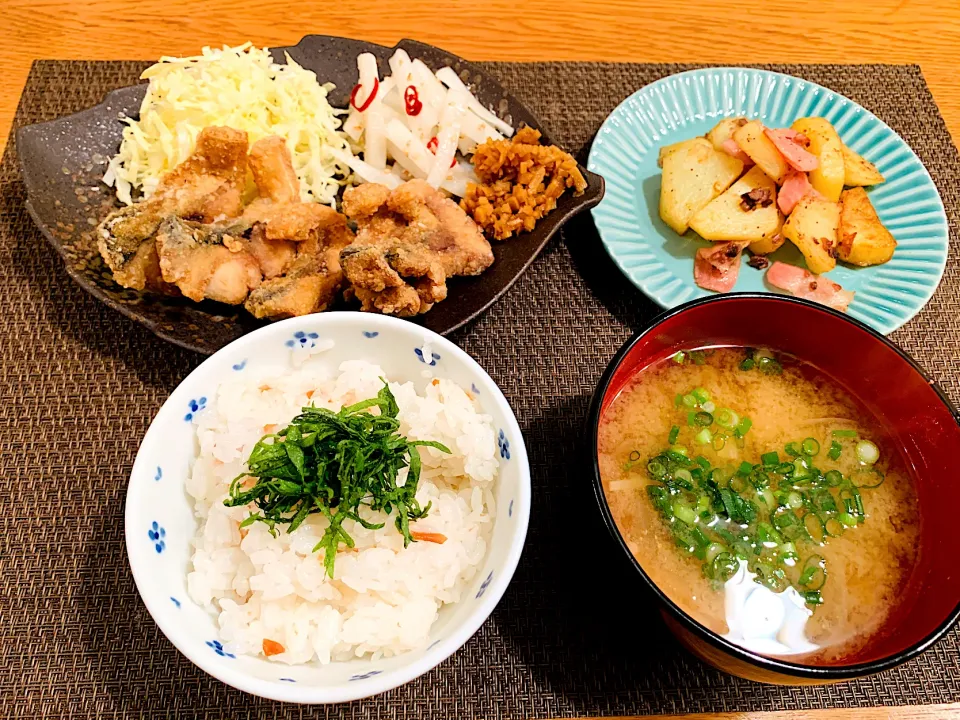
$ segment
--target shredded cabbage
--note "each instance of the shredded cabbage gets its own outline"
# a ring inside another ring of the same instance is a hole
[[[340,185],[350,171],[342,159],[350,150],[338,116],[346,111],[331,108],[327,96],[332,84],[319,85],[315,74],[286,57],[286,65],[275,64],[268,50],[245,44],[237,47],[203,48],[201,55],[187,58],[164,57],[140,76],[150,82],[137,120],[126,118],[120,150],[110,162],[103,179],[108,186],[115,186],[118,199],[130,205],[134,188],[149,198],[162,176],[188,157],[193,151],[197,135],[207,126],[226,126],[247,132],[251,143],[274,134],[286,139],[301,186],[301,200],[333,205]]]

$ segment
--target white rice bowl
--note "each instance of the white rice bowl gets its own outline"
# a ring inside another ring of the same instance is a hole
[[[320,514],[313,514],[291,534],[281,526],[275,538],[263,522],[239,529],[254,507],[224,507],[231,481],[246,470],[245,461],[264,433],[285,425],[308,404],[334,410],[377,395],[387,375],[381,367],[363,360],[342,362],[335,373],[316,359],[308,359],[292,372],[270,367],[228,378],[220,385],[205,411],[194,416],[200,452],[185,487],[194,502],[199,524],[187,585],[191,599],[217,615],[222,644],[231,653],[261,655],[265,638],[285,649],[269,659],[287,663],[343,661],[370,653],[373,657],[390,656],[428,645],[430,629],[442,604],[458,602],[467,583],[474,578],[485,555],[496,510],[492,487],[498,472],[497,444],[491,418],[479,412],[472,395],[450,380],[434,379],[420,395],[412,383],[389,383],[399,407],[400,432],[410,439],[439,441],[452,451],[450,455],[429,447],[421,449],[422,468],[416,497],[422,506],[432,503],[427,517],[411,525],[413,530],[445,535],[446,542],[413,542],[406,548],[391,516],[369,510],[364,517],[385,527],[373,531],[348,518],[342,526],[357,544],[351,551],[341,544],[332,580],[324,570],[322,553],[312,552],[329,523]]]
[[[507,401],[491,378],[460,347],[406,320],[340,311],[271,323],[231,343],[197,366],[168,397],[146,432],[132,468],[125,509],[126,549],[136,586],[153,620],[177,649],[207,673],[242,691],[277,700],[310,703],[346,702],[388,690],[421,676],[460,648],[491,614],[510,582],[522,552],[530,511],[530,474],[523,437]],[[400,409],[401,432],[416,440],[439,440],[453,451],[449,457],[428,447],[419,449],[424,462],[417,498],[434,503],[427,516],[412,525],[415,531],[444,534],[443,544],[419,541],[402,550],[402,538],[391,519],[376,532],[346,524],[357,548],[337,553],[334,580],[323,575],[322,552],[311,552],[326,522],[318,516],[290,535],[281,526],[275,539],[261,522],[239,529],[249,510],[222,506],[227,489],[267,425],[286,425],[309,401],[332,408],[377,394],[387,377]],[[283,651],[268,658],[262,653],[265,638],[283,646]]]

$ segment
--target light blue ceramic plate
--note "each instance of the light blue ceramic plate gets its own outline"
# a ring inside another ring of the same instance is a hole
[[[681,237],[663,223],[658,214],[660,179],[657,157],[660,146],[707,133],[722,117],[741,116],[760,119],[769,127],[787,127],[800,116],[822,116],[831,121],[846,144],[875,164],[888,181],[868,191],[881,220],[899,242],[890,262],[869,269],[838,265],[828,278],[857,293],[848,314],[888,334],[912,318],[935,292],[945,268],[948,245],[947,222],[941,199],[927,171],[905,141],[878,118],[854,102],[819,85],[783,74],[743,68],[710,68],[676,74],[646,86],[623,101],[604,121],[591,148],[588,169],[606,178],[606,197],[592,212],[605,248],[626,276],[649,297],[666,309],[714,293],[698,288],[693,279],[693,258],[697,249],[707,244],[691,232]],[[778,292],[764,281],[764,273],[746,266],[745,257],[735,291]],[[770,258],[803,265],[802,255],[788,242]]]

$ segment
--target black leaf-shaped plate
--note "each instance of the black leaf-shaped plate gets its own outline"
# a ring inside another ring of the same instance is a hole
[[[109,93],[101,104],[74,115],[20,129],[16,140],[28,197],[27,208],[44,235],[64,259],[68,272],[81,286],[108,305],[139,322],[163,338],[184,347],[209,354],[262,324],[240,308],[211,302],[198,303],[125,289],[117,285],[97,252],[94,231],[96,224],[118,205],[111,190],[100,182],[108,161],[118,150],[122,136],[121,115],[136,117],[147,85],[142,84]],[[497,81],[463,59],[432,46],[404,39],[393,49],[361,41],[328,36],[309,35],[294,47],[273,49],[274,58],[283,63],[285,51],[300,65],[315,72],[319,81],[337,85],[329,98],[334,106],[345,107],[357,79],[356,56],[369,51],[379,59],[381,74],[389,72],[387,60],[398,47],[435,70],[449,65],[471,86],[480,101],[514,126],[524,123],[542,131],[545,144],[551,142],[542,125],[526,106],[504,90]],[[444,335],[464,325],[494,303],[522,274],[562,224],[579,212],[600,203],[604,190],[603,179],[580,166],[589,186],[579,198],[566,193],[553,211],[530,232],[494,246],[495,263],[480,277],[451,279],[448,298],[413,321]]]

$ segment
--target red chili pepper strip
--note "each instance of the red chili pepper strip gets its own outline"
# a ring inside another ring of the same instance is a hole
[[[374,78],[373,89],[365,101],[359,107],[356,103],[356,98],[358,93],[361,88],[361,84],[357,84],[352,90],[350,98],[350,104],[359,112],[365,111],[370,105],[378,92],[379,86],[379,82],[378,78]]]
[[[418,116],[422,109],[422,103],[419,99],[418,89],[414,85],[410,85],[405,89],[404,96],[406,114],[410,116]]]
[[[438,146],[438,138],[434,135],[427,143],[426,147],[431,153],[436,154]],[[454,157],[451,161],[450,168],[455,167],[456,163],[456,158]]]

